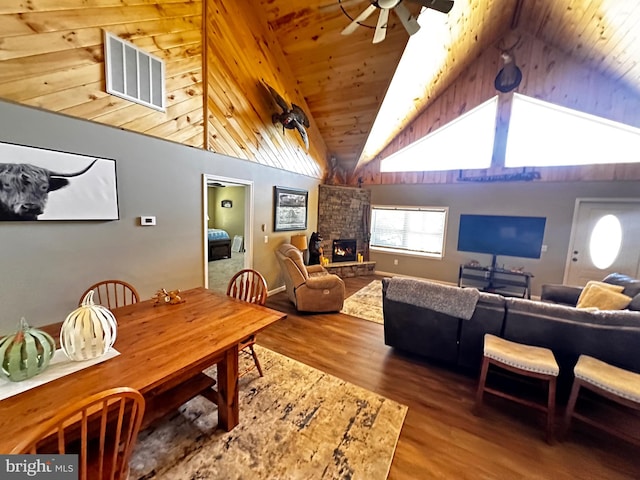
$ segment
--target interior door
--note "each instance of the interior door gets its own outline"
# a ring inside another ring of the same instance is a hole
[[[572,232],[564,283],[571,285],[584,285],[590,280],[601,280],[609,273],[618,272],[637,278],[639,271],[640,259],[640,200],[601,201],[581,200],[577,203]]]

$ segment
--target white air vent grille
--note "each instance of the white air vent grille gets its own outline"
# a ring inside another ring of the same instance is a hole
[[[143,51],[134,45],[108,32],[105,32],[105,52],[106,88],[108,93],[121,97],[164,112],[165,108],[165,66],[163,61],[159,58]]]

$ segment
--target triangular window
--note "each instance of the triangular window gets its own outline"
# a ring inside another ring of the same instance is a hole
[[[530,167],[625,163],[634,163],[640,161],[640,129],[592,115],[584,113],[518,94],[514,94],[508,134],[505,161],[505,167]]]
[[[381,161],[381,172],[434,171],[489,168],[491,166],[496,124],[498,97],[496,96],[435,131]]]

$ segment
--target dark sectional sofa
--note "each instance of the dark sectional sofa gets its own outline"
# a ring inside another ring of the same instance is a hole
[[[553,351],[560,368],[559,385],[565,392],[573,379],[573,368],[580,354],[586,354],[611,364],[640,373],[640,311],[627,310],[611,311],[588,311],[570,306],[539,301],[504,297],[497,294],[479,292],[477,302],[470,318],[465,319],[428,307],[432,282],[411,279],[385,278],[383,282],[383,303],[385,343],[395,348],[472,371],[478,371],[482,360],[484,334],[490,333],[515,342],[549,348]],[[450,292],[452,304],[457,301],[459,287],[440,285],[439,291]],[[413,291],[407,299],[397,293],[408,285]],[[419,298],[422,288],[426,298]]]

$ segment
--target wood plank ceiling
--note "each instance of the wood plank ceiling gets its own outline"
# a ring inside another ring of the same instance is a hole
[[[359,28],[350,37],[339,34],[350,21],[342,10],[354,17],[369,5],[369,0],[258,0],[279,42],[292,71],[299,90],[304,97],[329,151],[348,172],[355,168],[408,37],[395,15],[390,15],[387,38],[381,43],[372,45],[373,28]],[[518,30],[541,41],[636,92],[640,92],[640,44],[637,40],[640,28],[640,3],[636,0],[455,0],[454,7],[447,17],[449,36],[444,45],[433,47],[448,49],[448,58],[440,71],[435,71],[422,96],[407,108],[407,113],[388,134],[387,144],[439,96],[460,75],[464,68],[488,49],[494,49],[498,58],[497,45],[502,38]],[[378,13],[374,14],[366,23],[374,26]]]

